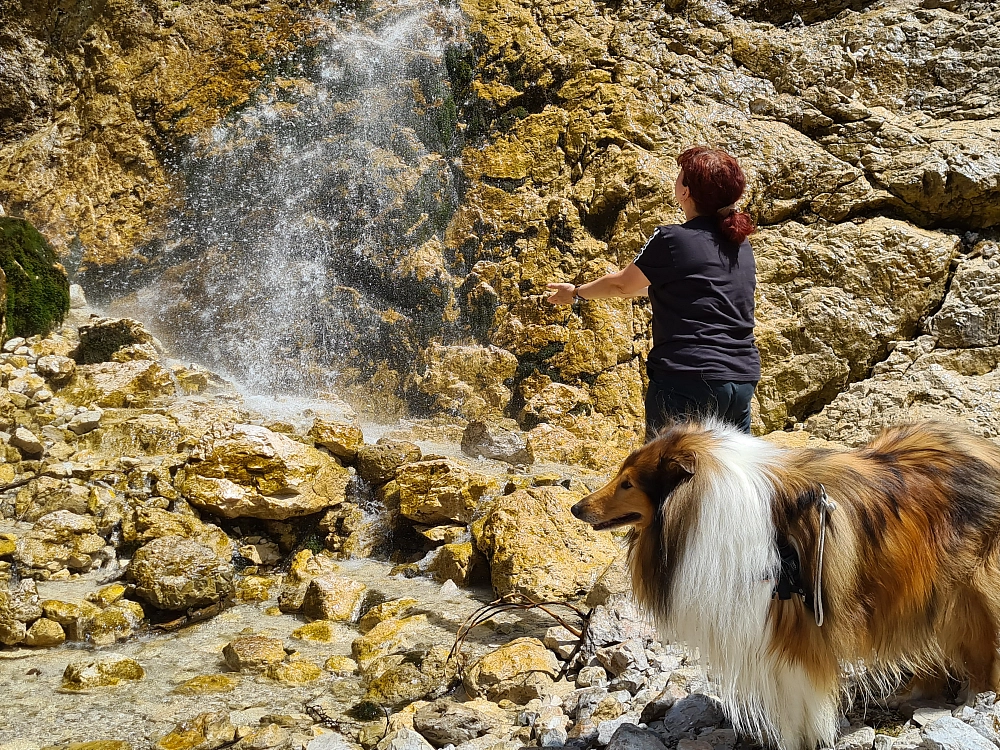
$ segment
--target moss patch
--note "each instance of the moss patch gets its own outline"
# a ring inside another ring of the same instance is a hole
[[[62,320],[69,308],[69,284],[65,271],[59,266],[53,249],[41,234],[26,220],[12,217],[0,217],[0,266],[6,275],[7,291],[5,337],[44,335]]]

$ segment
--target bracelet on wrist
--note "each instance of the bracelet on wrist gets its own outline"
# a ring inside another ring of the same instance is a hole
[[[578,303],[584,301],[588,301],[584,298],[579,294],[577,286],[574,286],[573,293],[573,302]]]

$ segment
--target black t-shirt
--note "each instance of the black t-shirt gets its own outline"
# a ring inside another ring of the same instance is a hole
[[[746,239],[739,247],[725,239],[712,218],[697,217],[683,224],[658,227],[634,262],[650,282],[648,291],[653,313],[653,347],[646,362],[652,370],[670,374],[698,376],[706,380],[737,382],[757,382],[760,377],[760,357],[754,342],[754,311],[755,263],[751,246]]]

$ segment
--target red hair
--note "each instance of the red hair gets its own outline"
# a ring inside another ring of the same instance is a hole
[[[703,146],[688,148],[677,157],[677,162],[683,171],[682,182],[689,190],[698,214],[716,218],[721,232],[731,242],[739,244],[757,229],[753,221],[747,213],[736,210],[734,205],[744,193],[746,182],[745,176],[736,159],[724,151]]]

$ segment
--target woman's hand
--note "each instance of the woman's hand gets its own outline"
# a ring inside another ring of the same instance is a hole
[[[554,291],[546,300],[553,305],[561,305],[572,304],[574,300],[575,285],[568,283],[548,283],[545,288]]]

